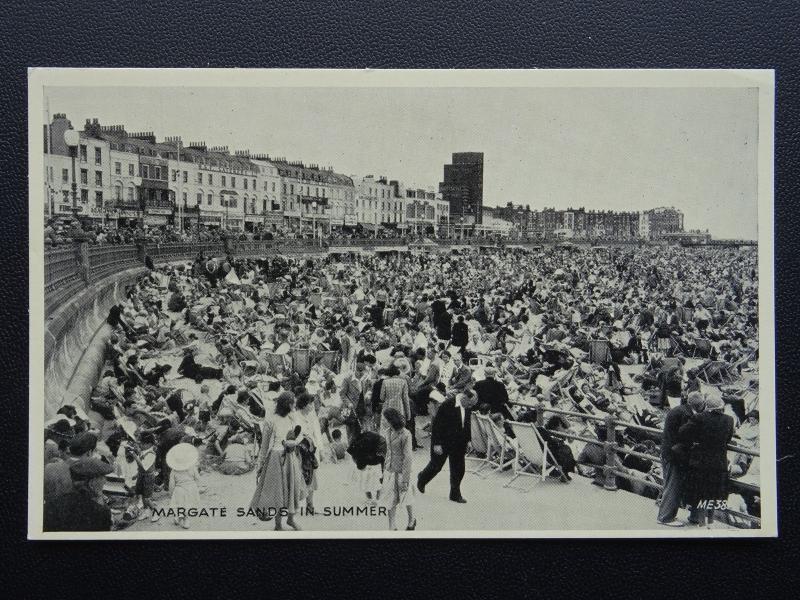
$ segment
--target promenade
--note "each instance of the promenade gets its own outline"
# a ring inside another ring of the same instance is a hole
[[[468,504],[456,504],[448,500],[448,473],[446,467],[427,487],[424,495],[417,494],[415,510],[418,521],[417,531],[467,531],[471,533],[499,531],[503,536],[515,531],[524,531],[526,535],[538,532],[601,531],[623,530],[628,533],[649,530],[666,534],[673,531],[655,524],[657,508],[652,500],[621,490],[613,492],[592,485],[589,479],[577,476],[568,485],[554,480],[541,481],[537,478],[519,478],[508,488],[502,487],[512,476],[511,471],[499,472],[486,471],[479,476],[468,472],[461,487]],[[318,472],[319,488],[315,493],[315,516],[298,516],[299,525],[306,531],[386,531],[388,520],[376,511],[374,516],[341,515],[342,511],[366,506],[357,484],[351,477],[354,468],[349,457],[337,464],[321,463]],[[236,516],[247,510],[255,485],[255,472],[239,476],[227,476],[215,471],[201,473],[201,484],[206,490],[201,495],[201,506],[207,509],[227,507],[227,516],[200,517],[189,520],[192,531],[257,531],[269,534],[274,526],[273,522],[265,523],[252,516]],[[166,516],[155,523],[145,520],[134,524],[125,531],[136,532],[183,532]],[[413,474],[418,473],[426,464],[429,452],[427,448],[414,452]],[[160,493],[155,499],[157,504],[166,509],[169,501],[166,493]],[[398,525],[405,525],[405,514],[398,513]],[[712,529],[727,529],[725,525],[716,522]],[[682,510],[679,518],[688,515]]]

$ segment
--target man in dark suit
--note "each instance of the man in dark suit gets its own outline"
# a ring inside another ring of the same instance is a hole
[[[485,379],[476,383],[474,389],[477,394],[477,401],[479,408],[485,404],[489,406],[491,413],[499,413],[505,418],[510,420],[513,419],[509,407],[509,396],[504,382],[496,380],[496,369],[492,366],[485,367]]]
[[[675,519],[683,497],[687,466],[687,452],[679,444],[679,429],[691,419],[692,415],[703,410],[705,401],[700,392],[695,391],[690,393],[687,400],[687,404],[678,406],[670,410],[665,417],[661,448],[661,455],[664,484],[657,519],[659,524],[671,527],[683,527],[684,523]]]
[[[449,398],[442,403],[435,415],[431,429],[431,460],[418,476],[417,483],[418,490],[423,494],[427,484],[440,472],[446,460],[449,460],[450,478],[450,500],[459,503],[467,503],[461,494],[460,485],[465,472],[465,455],[470,445],[471,435],[470,423],[471,419],[471,410],[477,401],[477,395],[473,392],[457,394],[455,398]]]
[[[452,328],[452,344],[460,348],[461,352],[463,353],[469,341],[468,325],[464,321],[464,315],[459,315],[456,322]]]

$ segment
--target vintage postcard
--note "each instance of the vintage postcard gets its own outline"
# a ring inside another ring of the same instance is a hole
[[[57,69],[29,70],[30,260],[30,398],[29,537],[36,540],[245,538],[646,537],[776,537],[773,251],[773,71],[524,71]]]

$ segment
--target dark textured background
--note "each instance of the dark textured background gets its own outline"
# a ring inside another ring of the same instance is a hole
[[[0,19],[0,104],[4,108],[0,135],[0,191],[3,213],[0,222],[4,284],[0,290],[0,320],[4,327],[0,358],[5,377],[0,414],[4,483],[0,488],[3,579],[13,579],[24,598],[103,593],[167,596],[166,585],[199,589],[200,597],[236,597],[234,590],[245,584],[259,595],[299,598],[307,588],[314,595],[423,595],[434,598],[462,592],[466,598],[493,597],[513,588],[519,593],[614,596],[639,589],[648,596],[683,597],[722,593],[737,597],[752,588],[767,596],[796,593],[797,524],[798,416],[796,392],[797,342],[797,217],[794,210],[798,187],[798,34],[800,16],[797,2],[537,2],[358,2],[354,1],[320,2],[106,2],[30,0],[4,3]],[[532,541],[338,542],[53,543],[25,542],[27,473],[27,223],[26,70],[27,66],[186,67],[557,68],[775,68],[777,78],[775,204],[778,429],[779,484],[781,540],[762,541],[647,541],[625,542]]]

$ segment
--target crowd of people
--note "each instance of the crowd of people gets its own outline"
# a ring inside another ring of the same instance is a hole
[[[176,527],[191,527],[188,509],[201,506],[199,473],[213,469],[238,480],[230,485],[253,485],[243,474],[256,472],[250,510],[279,529],[300,529],[299,514],[313,511],[315,490],[338,482],[320,480],[319,463],[348,461],[363,502],[387,508],[391,530],[397,528],[398,513],[408,514],[404,529],[416,529],[415,499],[448,462],[453,506],[467,502],[461,488],[467,456],[476,456],[473,412],[489,418],[512,440],[512,422],[533,422],[558,464],[551,476],[566,486],[578,474],[607,487],[606,415],[628,424],[615,430],[617,486],[659,500],[658,524],[676,525],[679,506],[691,508],[689,522],[703,525],[720,502],[744,515],[758,516],[758,492],[732,491],[731,480],[758,482],[758,458],[726,449],[729,442],[758,450],[757,384],[758,284],[756,253],[748,250],[647,247],[625,250],[584,251],[557,247],[531,252],[510,249],[333,256],[309,259],[247,259],[198,257],[193,263],[158,266],[129,291],[126,301],[110,310],[107,363],[88,407],[65,404],[46,429],[45,530],[108,530],[162,514],[153,498],[159,490],[170,492]],[[427,466],[414,473],[414,454],[427,453]]]
[[[87,242],[92,245],[115,244],[131,244],[141,240],[156,244],[182,242],[217,242],[226,239],[244,241],[303,239],[315,239],[314,231],[310,225],[276,226],[260,223],[252,224],[252,231],[231,231],[215,226],[187,222],[183,228],[173,225],[144,225],[135,220],[125,224],[96,222],[69,217],[54,217],[47,220],[44,232],[45,246],[54,247],[75,242]],[[422,236],[396,228],[380,227],[376,232],[374,228],[359,226],[345,228],[341,226],[334,227],[317,227],[317,235],[323,235],[326,241],[369,239],[402,239],[407,242]]]

